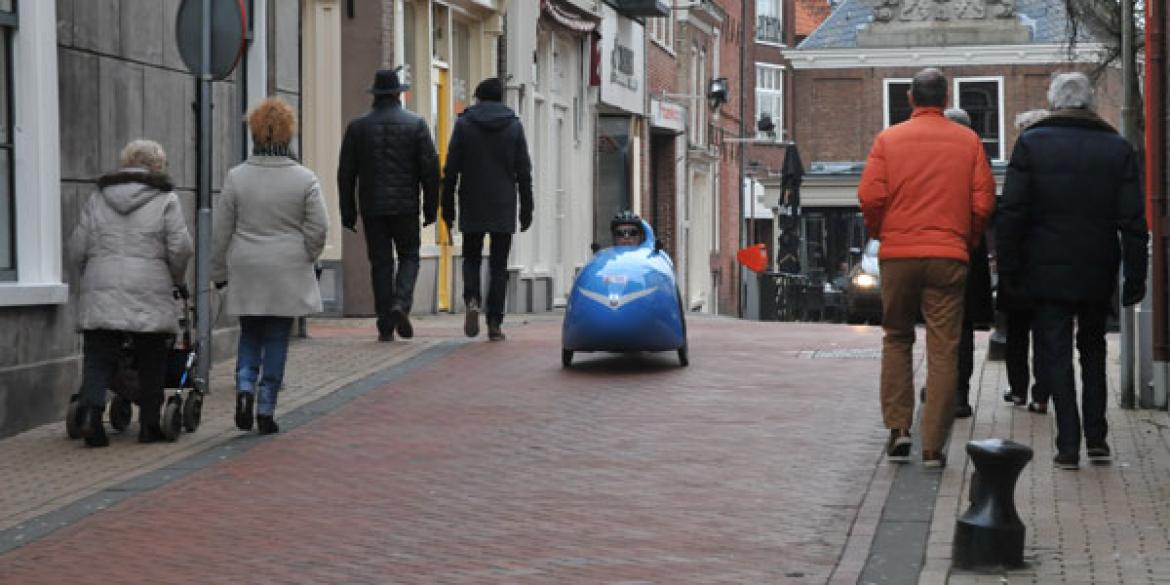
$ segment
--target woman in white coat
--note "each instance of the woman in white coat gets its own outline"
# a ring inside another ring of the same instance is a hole
[[[280,431],[274,417],[278,392],[281,388],[293,319],[323,310],[314,268],[326,240],[327,214],[317,175],[292,159],[289,147],[295,131],[295,114],[289,105],[278,98],[268,98],[256,106],[249,115],[248,123],[255,147],[247,161],[229,170],[214,216],[212,277],[218,288],[226,288],[225,311],[240,318],[240,332],[236,371],[236,426],[245,431],[253,427],[253,408],[258,431],[265,435]]]
[[[124,339],[131,337],[138,374],[141,442],[156,442],[164,437],[159,425],[169,339],[178,332],[179,311],[172,296],[172,288],[183,285],[193,248],[178,198],[166,173],[166,153],[157,142],[136,139],[124,148],[120,157],[120,170],[97,179],[98,190],[87,200],[70,241],[70,256],[80,272],[79,328],[83,331],[83,366],[81,392],[81,430],[86,446],[101,447],[109,445],[102,421],[107,388],[116,371]]]

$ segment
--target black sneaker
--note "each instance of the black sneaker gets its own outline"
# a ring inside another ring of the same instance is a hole
[[[258,415],[256,418],[258,433],[262,435],[274,434],[279,432],[279,427],[275,421],[273,416]]]
[[[1075,470],[1079,469],[1079,454],[1075,453],[1058,453],[1054,458],[1054,463],[1057,468],[1068,470]]]
[[[89,447],[107,447],[109,444],[109,440],[105,432],[102,418],[104,410],[104,407],[88,408],[81,430],[85,445]]]
[[[969,418],[973,415],[973,411],[972,407],[968,404],[961,404],[956,407],[955,418],[962,419]]]
[[[501,341],[507,339],[501,328],[501,324],[497,322],[488,322],[488,337],[490,341]]]
[[[909,462],[911,446],[911,439],[908,431],[897,429],[891,429],[889,438],[886,448],[887,460],[894,462]]]
[[[254,393],[244,392],[237,392],[235,416],[235,423],[238,429],[246,431],[251,430],[253,426]]]
[[[479,332],[479,319],[480,305],[478,300],[472,299],[467,301],[464,328],[465,335],[468,337],[476,337]]]
[[[392,317],[380,317],[377,319],[378,339],[379,342],[392,342],[394,339],[394,323]]]
[[[406,312],[400,309],[393,309],[391,313],[395,326],[395,331],[397,332],[398,336],[404,339],[409,339],[413,337],[413,327]]]
[[[1088,444],[1086,450],[1087,456],[1091,463],[1106,463],[1112,460],[1111,450],[1107,442],[1103,441]]]

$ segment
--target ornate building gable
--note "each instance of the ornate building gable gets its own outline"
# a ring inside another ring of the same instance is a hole
[[[861,47],[889,47],[1026,44],[1030,41],[1030,30],[1019,21],[1016,12],[1016,0],[872,0],[872,20],[857,32],[857,45]]]

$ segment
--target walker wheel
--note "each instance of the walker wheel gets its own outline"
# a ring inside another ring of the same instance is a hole
[[[686,344],[685,344],[678,349],[678,356],[681,367],[687,367],[689,364],[689,359],[688,348]]]
[[[176,441],[182,430],[182,401],[180,397],[176,396],[172,396],[167,401],[163,414],[161,424],[163,434],[167,441]]]
[[[202,393],[196,390],[192,390],[183,404],[182,413],[182,420],[184,428],[189,432],[193,432],[197,430],[201,422],[203,399]]]
[[[109,418],[111,427],[117,431],[122,432],[129,426],[132,418],[132,403],[128,400],[120,396],[115,395],[111,401],[109,407]]]
[[[574,353],[572,350],[562,349],[562,364],[563,368],[570,368],[572,364],[572,361]]]
[[[83,423],[84,411],[80,405],[80,398],[78,394],[73,394],[70,398],[67,410],[65,422],[67,435],[69,439],[75,440],[82,438],[81,428]]]

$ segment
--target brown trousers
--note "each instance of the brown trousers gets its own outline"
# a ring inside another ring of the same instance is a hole
[[[916,322],[920,309],[926,325],[927,372],[926,395],[921,432],[923,450],[940,451],[945,443],[954,416],[957,376],[958,349],[963,313],[963,304],[967,265],[960,261],[948,259],[893,259],[880,261],[884,337],[880,387],[883,418],[888,428],[909,430],[912,426],[915,401],[912,358]]]

